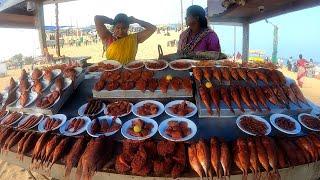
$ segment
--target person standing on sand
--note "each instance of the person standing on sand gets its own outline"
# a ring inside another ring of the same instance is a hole
[[[292,61],[293,63],[292,58],[291,56],[287,62],[287,66],[289,72],[290,71],[292,70]]]
[[[155,32],[157,28],[153,25],[147,22],[137,19],[133,17],[129,17],[125,14],[119,14],[113,19],[103,16],[96,15],[94,19],[96,27],[97,32],[105,48],[106,53],[105,54],[106,58],[110,60],[114,60],[118,61],[122,64],[126,64],[134,60],[135,60],[136,55],[138,47],[138,43],[142,43],[147,39]],[[128,34],[129,24],[137,23],[145,29],[139,33]],[[113,25],[113,32],[111,32],[106,28],[105,24]]]
[[[304,77],[305,77],[307,73],[306,68],[307,64],[308,66],[308,61],[304,59],[303,58],[301,53],[299,56],[299,59],[297,61],[297,67],[298,71],[297,76],[297,81],[300,88],[302,88],[303,84]]]
[[[186,23],[188,27],[187,30],[183,31],[180,36],[178,46],[178,51],[176,52],[183,54],[187,54],[197,52],[201,52],[212,51],[221,52],[221,49],[219,39],[217,35],[213,30],[208,27],[208,22],[206,18],[206,14],[204,9],[200,6],[196,5],[191,5],[193,6],[188,7],[186,15]]]

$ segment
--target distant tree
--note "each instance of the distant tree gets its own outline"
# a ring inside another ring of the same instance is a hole
[[[23,62],[23,56],[20,52],[19,54],[17,54],[11,57],[10,60],[10,62],[11,60],[13,64],[19,64]]]
[[[24,57],[25,64],[29,65],[30,64],[34,63],[34,58],[31,56],[27,56],[29,57]]]

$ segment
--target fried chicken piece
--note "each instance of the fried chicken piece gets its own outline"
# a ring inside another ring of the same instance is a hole
[[[140,79],[141,77],[141,69],[137,70],[135,70],[131,71],[131,76],[130,74],[129,80],[136,81]]]
[[[145,166],[140,169],[140,171],[133,173],[139,176],[147,176],[149,173],[151,169],[149,165],[150,164],[146,164]]]
[[[96,83],[94,86],[94,90],[99,91],[101,91],[105,86],[105,81],[104,80],[100,80],[97,82]]]
[[[182,83],[182,79],[178,77],[173,77],[172,81],[171,79],[171,84],[172,88],[176,91],[179,91],[181,89]]]
[[[157,157],[157,143],[153,141],[145,141],[143,144],[146,151],[148,155],[148,158],[149,156],[152,160],[156,155]]]
[[[14,80],[11,76],[10,81],[8,88],[8,92],[11,92],[16,86],[17,85],[15,80]]]
[[[56,90],[61,92],[63,90],[64,86],[64,81],[62,77],[58,77],[55,81],[55,88]]]
[[[148,80],[148,84],[147,87],[148,85],[147,89],[152,92],[153,92],[157,89],[158,85],[158,81],[159,80],[152,78]]]
[[[171,158],[167,157],[163,157],[165,158],[153,161],[153,169],[156,175],[159,176],[164,175],[170,172],[172,166],[172,162]]]
[[[201,82],[203,74],[202,70],[200,69],[202,68],[196,67],[192,69],[194,78],[198,81]]]
[[[123,90],[130,90],[134,88],[135,86],[135,82],[133,81],[125,81],[120,83],[120,88]]]
[[[142,71],[141,76],[142,79],[147,81],[151,79],[154,75],[155,74],[151,71]]]
[[[175,152],[173,156],[172,157],[172,158],[175,162],[184,166],[186,162],[186,151],[185,144],[183,143],[177,143],[176,146]]]
[[[37,68],[35,68],[32,73],[32,79],[35,80],[40,78],[42,74],[42,71]]]
[[[53,78],[53,75],[51,70],[45,70],[44,75],[44,79],[48,81],[49,82],[51,82]]]
[[[43,87],[41,82],[39,82],[41,81],[37,79],[36,81],[35,79],[34,88],[33,90],[37,93],[40,94],[42,91]]]
[[[171,175],[174,179],[180,176],[184,170],[185,166],[183,164],[179,164],[178,163],[174,164],[174,165],[171,171]]]
[[[131,72],[128,70],[123,70],[121,73],[121,80],[124,81],[129,80],[131,75]]]
[[[67,68],[64,70],[64,74],[66,78],[67,77],[71,79],[72,81],[76,81],[75,80],[77,73],[75,69],[73,68]]]
[[[117,156],[115,164],[115,168],[118,173],[125,173],[129,171],[130,171],[131,167],[130,164],[132,160],[132,155],[125,153],[123,153],[118,156]]]
[[[170,83],[169,79],[168,81],[166,77],[162,77],[159,82],[159,87],[162,93],[167,93],[168,88]]]
[[[29,93],[25,91],[21,94],[20,99],[20,104],[23,108],[27,103],[29,98]]]
[[[118,88],[120,85],[121,84],[117,81],[110,81],[106,83],[105,89],[109,91],[112,91],[118,89]]]
[[[157,148],[158,154],[161,156],[165,156],[173,153],[175,149],[175,143],[170,141],[160,141],[159,143],[158,141]]]
[[[122,145],[123,145],[122,149],[123,153],[133,154],[137,151],[139,147],[142,143],[141,141],[128,140],[124,140],[126,141],[123,141]],[[132,155],[131,157],[133,158]]]
[[[27,78],[28,75],[25,69],[22,69],[21,71],[20,80],[28,79]]]
[[[28,80],[27,79],[24,79],[20,80],[19,88],[21,92],[28,90],[28,89],[30,86],[30,84]]]
[[[137,89],[143,92],[145,92],[147,86],[147,82],[145,80],[141,79],[140,79],[136,81],[136,85],[135,83]]]
[[[184,77],[186,78],[182,78],[182,86],[188,93],[192,93],[193,88],[192,87],[193,81],[189,78],[191,77]]]
[[[146,165],[147,161],[147,154],[143,146],[141,145],[140,145],[138,150],[134,156],[132,162],[131,161],[132,173],[135,174],[136,174]]]

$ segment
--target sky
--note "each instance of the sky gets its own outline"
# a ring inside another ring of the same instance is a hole
[[[60,25],[69,25],[82,27],[84,26],[93,25],[93,17],[98,14],[113,17],[118,13],[122,12],[140,19],[156,24],[180,23],[181,19],[180,14],[180,0],[163,0],[159,1],[151,0],[119,0],[115,1],[107,0],[79,0],[75,1],[59,4],[60,21]],[[308,59],[312,58],[320,63],[320,6],[315,8],[307,9],[268,19],[279,27],[278,57],[287,58],[291,56],[296,59],[300,52]],[[22,29],[14,29],[0,28],[0,59],[9,57],[17,53],[21,52],[22,54],[35,56],[40,53],[38,41],[38,34],[36,30]],[[265,51],[266,55],[271,56],[272,52],[273,36],[273,26],[263,21],[261,21],[250,25],[250,49]],[[230,54],[234,52],[234,26],[222,26],[214,25],[214,29],[219,37],[223,52]],[[55,23],[54,5],[47,5],[44,7],[45,13],[45,24],[49,26]],[[236,27],[236,50],[241,52],[242,44],[242,27]],[[206,8],[206,0],[193,0],[193,3]],[[192,0],[183,0],[184,15],[187,7],[192,4]]]

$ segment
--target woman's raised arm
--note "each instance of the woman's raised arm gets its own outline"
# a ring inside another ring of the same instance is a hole
[[[150,23],[137,19],[132,16],[130,17],[129,18],[129,22],[132,23],[136,23],[143,27],[144,28],[146,29],[142,31],[138,33],[137,32],[137,37],[138,43],[142,43],[143,42],[151,36],[156,30],[157,29],[156,26],[155,26]]]
[[[112,33],[106,28],[105,24],[112,24],[113,20],[112,19],[105,16],[98,15],[97,14],[94,18],[96,29],[99,36],[103,43],[104,44],[108,39],[112,37]]]

